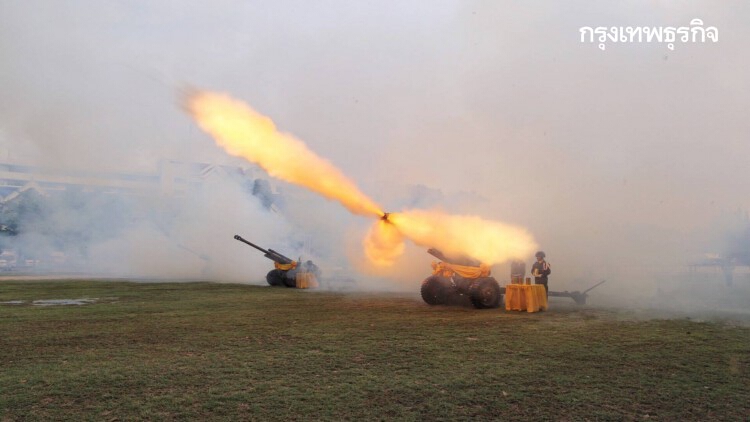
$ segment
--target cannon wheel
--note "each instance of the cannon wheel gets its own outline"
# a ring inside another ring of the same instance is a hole
[[[296,279],[297,271],[293,271],[292,274],[289,274],[290,271],[281,271],[282,273],[282,284],[279,285],[285,286],[291,288],[296,288]]]
[[[275,269],[268,272],[266,276],[267,283],[271,286],[284,286],[284,272],[277,269]]]
[[[450,282],[444,278],[436,276],[431,276],[424,280],[421,287],[421,296],[426,303],[430,305],[438,305],[447,304],[451,289]]]
[[[478,279],[472,283],[469,289],[469,293],[470,299],[474,307],[478,309],[482,309],[495,308],[499,307],[502,301],[502,296],[499,285],[495,279],[490,277]]]

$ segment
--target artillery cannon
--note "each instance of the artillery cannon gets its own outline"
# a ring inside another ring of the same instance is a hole
[[[474,307],[478,309],[491,308],[496,308],[501,305],[506,288],[500,286],[492,276],[489,267],[470,257],[448,257],[437,249],[431,248],[426,251],[441,261],[433,264],[433,275],[423,281],[421,287],[421,296],[428,305],[445,305],[459,303],[462,297],[468,297]],[[578,305],[585,305],[588,296],[588,292],[607,281],[603,280],[583,291],[564,292],[552,291],[547,292],[550,297],[569,297]],[[525,272],[525,266],[521,270],[511,267],[511,279],[517,281],[522,279]],[[520,277],[516,272],[520,271]]]
[[[244,243],[262,252],[266,258],[274,261],[274,269],[268,272],[266,279],[269,285],[296,288],[304,288],[317,287],[320,274],[319,267],[309,260],[302,263],[293,260],[271,249],[264,249],[243,238],[235,234],[234,239]]]
[[[606,282],[606,280],[602,280],[591,287],[587,289],[582,292],[578,291],[569,292],[567,290],[563,292],[549,291],[548,294],[551,297],[568,297],[574,300],[577,305],[585,305],[588,296],[588,292],[593,289]]]
[[[433,263],[433,275],[423,280],[421,288],[421,296],[428,305],[436,305],[451,304],[457,302],[463,297],[468,297],[473,306],[478,309],[496,308],[501,305],[504,291],[491,275],[489,267],[472,258],[466,257],[448,257],[437,249],[431,248],[426,251],[441,261]]]

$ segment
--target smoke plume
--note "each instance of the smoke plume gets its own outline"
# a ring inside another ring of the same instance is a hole
[[[635,306],[675,306],[681,310],[739,308],[749,300],[750,273],[745,266],[735,265],[731,286],[720,267],[691,266],[712,256],[727,257],[742,248],[743,214],[750,209],[748,181],[750,82],[747,77],[750,6],[742,1],[685,3],[638,1],[613,5],[587,0],[564,2],[409,1],[391,5],[355,2],[261,4],[226,0],[209,5],[202,2],[130,2],[0,3],[0,161],[66,170],[156,174],[161,159],[245,168],[248,164],[216,147],[177,106],[173,81],[188,82],[233,94],[248,101],[354,181],[385,210],[439,209],[526,228],[550,259],[552,290],[582,290],[605,278],[608,282],[591,292],[591,302]],[[114,236],[109,225],[97,223],[86,236],[87,255],[120,266],[124,274],[170,267],[170,272],[200,279],[206,251],[227,261],[213,267],[237,272],[212,278],[261,280],[268,262],[230,239],[234,232],[291,254],[313,250],[344,273],[369,272],[374,280],[401,280],[409,291],[428,273],[430,259],[423,247],[407,242],[400,262],[392,270],[365,269],[361,243],[371,222],[281,181],[275,188],[287,203],[284,212],[270,214],[257,199],[228,179],[171,206],[159,196],[127,199],[133,216],[117,220],[122,229]],[[686,26],[695,18],[719,29],[719,42],[677,43],[672,51],[661,43],[609,43],[606,50],[579,41],[581,26]],[[89,217],[98,222],[94,204],[69,213],[52,206],[47,218],[81,229]],[[41,223],[27,240],[34,248],[50,244]],[[500,263],[492,269],[499,280],[507,279],[508,268]],[[293,244],[303,237],[309,246]]]

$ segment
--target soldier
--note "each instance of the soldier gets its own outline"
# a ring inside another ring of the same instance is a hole
[[[550,265],[545,260],[546,255],[543,251],[539,251],[535,254],[537,261],[533,265],[531,270],[532,274],[535,278],[535,284],[543,284],[548,297],[548,277],[551,273]]]

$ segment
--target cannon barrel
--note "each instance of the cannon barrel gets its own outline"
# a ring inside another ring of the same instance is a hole
[[[234,238],[235,239],[249,245],[250,246],[264,253],[264,254],[268,253],[268,250],[262,248],[243,238],[239,235],[235,235]]]
[[[552,297],[569,297],[574,300],[576,304],[581,305],[585,305],[588,296],[588,292],[593,289],[606,282],[606,280],[603,280],[582,292],[578,291],[568,292],[570,291],[559,292],[553,291],[549,291],[548,295]]]
[[[259,246],[254,244],[238,235],[235,235],[233,238],[244,243],[264,253],[264,256],[269,259],[280,264],[289,264],[293,262],[293,260],[271,249],[264,249]]]
[[[603,280],[598,283],[587,289],[582,293],[585,294],[591,290],[606,282],[606,280]]]
[[[448,257],[441,251],[435,248],[428,248],[427,252],[441,261],[446,262],[450,264],[466,266],[479,267],[481,264],[481,262],[472,258],[466,256],[456,257]]]

